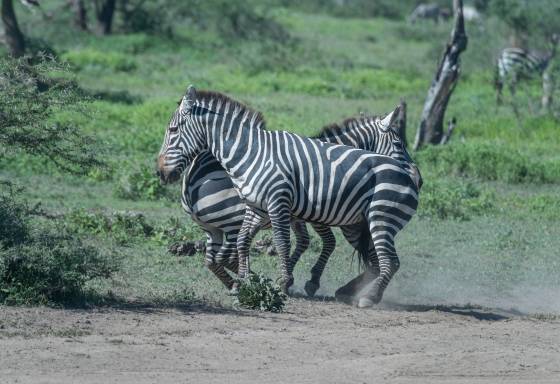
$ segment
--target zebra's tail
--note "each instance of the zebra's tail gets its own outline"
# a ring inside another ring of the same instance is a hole
[[[358,245],[357,249],[359,256],[360,260],[360,264],[366,269],[372,266],[372,262],[369,256],[369,245],[371,240],[371,236],[368,224],[365,220],[362,225],[358,239]]]

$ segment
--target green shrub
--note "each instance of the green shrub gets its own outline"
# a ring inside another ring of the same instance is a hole
[[[15,195],[14,190],[11,184],[4,182],[0,182],[0,249],[14,246],[25,242],[28,237],[28,225],[26,215],[28,211],[28,207],[22,202],[15,200]]]
[[[116,242],[122,245],[129,243],[135,239],[151,237],[154,233],[154,227],[148,224],[144,215],[138,213],[122,212],[115,212],[110,215],[107,215],[100,212],[89,212],[82,209],[71,211],[66,217],[67,223],[73,231],[81,234],[108,235],[115,239]]]
[[[469,182],[461,182],[426,178],[420,194],[420,199],[418,213],[419,217],[428,217],[440,219],[450,219],[467,220],[474,216],[484,214],[490,211],[493,207],[494,196],[489,192],[482,190],[475,185]]]
[[[162,224],[155,225],[152,237],[153,240],[160,244],[164,244],[168,245],[172,243],[188,241],[199,240],[205,237],[204,233],[198,225],[187,225],[180,219],[176,217],[172,217]]]
[[[431,146],[416,154],[416,158],[421,168],[425,167],[441,175],[453,175],[477,178],[483,180],[497,180],[512,183],[549,183],[560,182],[560,162],[552,160],[543,160],[529,157],[500,144],[488,144],[471,141],[463,143],[453,143],[443,146]]]
[[[62,58],[66,60],[79,70],[89,67],[97,67],[122,72],[128,72],[136,69],[136,62],[128,56],[120,53],[108,51],[103,51],[103,52],[92,49],[85,49],[77,51],[70,51],[62,55]]]
[[[258,274],[252,274],[246,279],[241,281],[239,288],[239,292],[236,299],[236,304],[245,308],[264,311],[281,312],[283,308],[286,297],[282,292],[279,286],[270,279]]]
[[[84,244],[74,236],[59,229],[41,229],[34,231],[31,237],[24,243],[0,250],[0,302],[7,304],[44,304],[52,302],[75,303],[84,300],[86,283],[96,278],[108,278],[116,269],[116,264],[100,254],[96,248]]]
[[[160,183],[159,179],[155,174],[155,170],[145,166],[122,177],[119,182],[115,187],[114,192],[115,196],[123,199],[136,200],[144,199],[145,200],[155,200],[169,196],[168,190]]]

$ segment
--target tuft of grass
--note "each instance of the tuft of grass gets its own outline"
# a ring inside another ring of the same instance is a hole
[[[283,309],[286,296],[281,290],[279,286],[270,279],[260,274],[251,274],[248,278],[240,282],[239,291],[238,295],[236,299],[236,304],[242,307],[255,310],[277,312],[281,312]]]
[[[62,58],[69,62],[78,70],[83,70],[91,67],[95,67],[103,69],[109,69],[118,72],[129,72],[135,70],[137,67],[135,61],[128,56],[117,52],[100,51],[93,49],[82,49],[84,50],[69,51],[62,55]]]

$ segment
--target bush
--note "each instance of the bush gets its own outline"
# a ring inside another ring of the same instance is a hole
[[[486,213],[492,209],[494,198],[491,193],[482,190],[472,183],[433,179],[426,179],[420,194],[420,199],[418,213],[419,217],[428,217],[440,219],[448,219],[469,220],[472,216],[479,215]]]
[[[74,303],[84,300],[86,283],[97,278],[108,278],[116,269],[116,265],[107,258],[99,254],[96,248],[84,244],[70,234],[59,230],[41,230],[35,232],[29,240],[24,243],[0,250],[0,302],[7,304],[46,304],[51,302]]]
[[[103,51],[103,52],[91,49],[85,49],[77,51],[70,51],[62,55],[62,58],[72,64],[76,69],[81,70],[88,67],[97,67],[103,69],[109,69],[118,72],[129,72],[136,69],[136,62],[128,56],[117,52]]]
[[[240,282],[239,291],[236,301],[237,304],[245,308],[264,311],[281,312],[283,309],[286,296],[281,290],[279,286],[270,279],[258,274],[252,274],[246,279]]]
[[[139,169],[122,177],[118,184],[115,186],[114,193],[115,196],[123,199],[136,200],[144,199],[145,200],[156,200],[162,198],[169,197],[169,192],[160,182],[153,169],[146,166],[144,166]]]
[[[175,217],[171,217],[164,223],[155,226],[152,237],[153,240],[160,244],[166,244],[168,245],[173,243],[197,240],[205,237],[204,233],[198,225],[185,225],[183,221]]]
[[[453,175],[477,178],[483,180],[497,180],[512,183],[549,183],[560,182],[560,162],[551,160],[547,161],[529,157],[499,144],[485,144],[472,141],[464,143],[453,143],[443,146],[431,146],[415,155],[420,167],[425,167],[441,175]]]
[[[82,209],[72,211],[72,212],[66,216],[67,223],[73,231],[83,234],[108,235],[114,238],[116,242],[122,245],[126,244],[139,237],[144,238],[154,235],[154,228],[146,222],[145,216],[139,213],[121,212],[115,212],[109,216],[102,213],[98,213],[88,212]]]
[[[26,213],[28,212],[28,208],[24,203],[14,200],[15,193],[11,184],[3,182],[0,185],[0,249],[11,247],[23,243],[28,237],[28,231]]]

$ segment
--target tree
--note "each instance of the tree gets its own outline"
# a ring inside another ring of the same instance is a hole
[[[24,153],[40,156],[53,163],[63,170],[77,174],[87,173],[90,169],[102,166],[103,162],[99,160],[93,139],[85,135],[69,121],[57,121],[56,114],[60,111],[80,111],[85,97],[74,81],[61,78],[53,79],[48,76],[52,73],[64,74],[65,69],[52,60],[46,60],[32,67],[23,59],[0,58],[0,141],[1,155]]]
[[[460,72],[460,55],[467,47],[467,37],[464,26],[463,11],[463,7],[462,0],[454,0],[454,10],[455,18],[451,38],[447,45],[442,58],[438,66],[436,74],[428,91],[414,145],[414,150],[418,150],[423,146],[427,144],[440,144],[444,136],[443,129],[443,124],[445,112],[450,98],[454,90],[458,80]]]
[[[113,17],[114,15],[116,4],[116,0],[95,0],[94,3],[95,12],[99,27],[100,34],[106,35],[111,34],[112,30]]]
[[[2,0],[1,16],[4,27],[6,42],[9,49],[10,55],[17,58],[23,56],[25,52],[25,39],[19,27],[13,7],[13,0]]]
[[[71,4],[74,14],[74,22],[77,27],[85,31],[89,30],[88,29],[87,20],[87,11],[83,0],[71,0]]]

